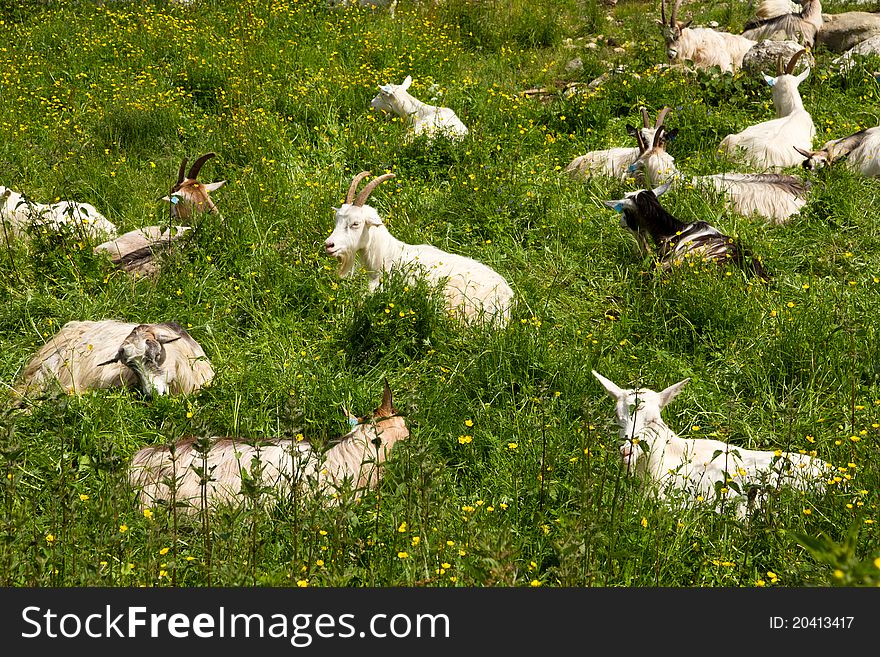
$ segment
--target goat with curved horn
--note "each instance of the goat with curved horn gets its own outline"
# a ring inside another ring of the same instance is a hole
[[[375,291],[391,271],[399,272],[408,280],[417,280],[423,276],[433,285],[441,287],[448,311],[465,322],[503,325],[509,321],[514,292],[501,275],[482,263],[470,258],[446,252],[428,244],[412,245],[396,239],[388,230],[376,209],[366,203],[369,196],[379,184],[396,176],[392,173],[386,173],[371,180],[352,201],[335,210],[335,228],[324,244],[326,253],[339,262],[338,274],[341,278],[353,275],[356,263],[369,274],[369,291]]]
[[[218,189],[225,184],[226,180],[210,183],[201,183],[196,179],[205,163],[217,155],[213,151],[202,155],[192,164],[188,173],[184,174],[189,158],[183,158],[178,173],[178,180],[168,195],[161,199],[171,204],[171,214],[174,219],[189,220],[193,218],[196,213],[207,212],[218,213],[217,209],[210,197],[210,193]]]
[[[656,21],[660,24],[660,30],[666,44],[666,54],[670,61],[679,64],[692,64],[696,67],[705,69],[717,66],[723,72],[734,72],[742,67],[743,57],[758,42],[743,36],[701,27],[690,28],[691,21],[681,22],[677,19],[682,0],[676,0],[668,20],[665,12],[665,0],[661,4],[661,20]]]

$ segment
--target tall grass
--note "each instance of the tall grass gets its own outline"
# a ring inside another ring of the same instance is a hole
[[[165,1],[0,3],[0,156],[5,184],[42,202],[62,197],[92,202],[124,231],[168,220],[162,202],[182,157],[216,151],[200,177],[229,183],[214,195],[223,216],[206,218],[191,249],[176,253],[156,279],[131,280],[71,233],[0,244],[0,376],[5,388],[0,427],[0,583],[12,586],[140,585],[427,586],[795,586],[877,583],[880,395],[876,302],[880,276],[880,236],[873,213],[879,186],[835,167],[814,177],[810,204],[789,226],[773,227],[735,215],[687,188],[670,191],[663,202],[685,220],[704,219],[744,241],[774,275],[767,285],[737,271],[693,267],[663,275],[642,255],[602,202],[633,188],[611,180],[573,181],[561,169],[585,150],[628,144],[625,125],[639,122],[639,106],[674,108],[667,122],[681,130],[670,149],[681,169],[698,174],[734,168],[714,151],[724,134],[772,115],[768,88],[746,77],[654,69],[664,54],[650,3],[622,0],[613,10],[590,2],[399,2],[394,19],[382,10],[329,9],[319,0],[209,0],[185,9]],[[182,436],[305,437],[320,446],[347,431],[340,403],[362,415],[377,405],[386,376],[412,433],[394,452],[379,490],[330,508],[304,495],[259,505],[252,490],[239,507],[189,521],[171,504],[140,513],[126,481],[127,459],[142,445],[171,442]],[[747,447],[813,451],[839,468],[824,495],[781,491],[746,524],[706,506],[676,512],[646,496],[619,463],[612,404],[590,373],[593,368],[622,383],[664,387],[687,376],[693,380],[665,415],[681,435],[716,437]],[[130,391],[97,391],[73,398],[53,390],[19,408],[10,391],[32,353],[68,320],[110,318],[180,322],[203,344],[218,374],[212,385],[195,395],[146,401]],[[518,299],[512,322],[505,330],[457,326],[427,285],[394,280],[370,297],[364,275],[341,280],[322,246],[352,175],[366,169],[399,174],[370,198],[396,237],[480,258],[510,280]],[[874,124],[878,87],[866,70],[840,79],[828,65],[833,54],[816,51],[818,65],[801,88],[822,140]],[[415,96],[453,107],[472,132],[461,144],[404,143],[405,126],[368,109],[378,83],[399,82],[409,73]],[[562,81],[586,81],[620,65],[628,67],[588,93],[542,103],[519,95],[522,89]],[[745,21],[744,6],[695,3],[688,9],[699,18]]]

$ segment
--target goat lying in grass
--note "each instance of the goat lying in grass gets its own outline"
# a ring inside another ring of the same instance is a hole
[[[95,253],[109,253],[114,265],[136,276],[148,276],[157,274],[160,268],[160,257],[191,230],[188,226],[149,226],[131,231],[114,240],[107,241],[94,248]],[[169,194],[161,199],[170,203],[170,212],[172,220],[191,222],[200,214],[208,212],[215,213],[219,212],[209,193],[220,188],[226,181],[222,181],[206,184],[201,183],[196,179],[206,161],[214,157],[215,153],[208,153],[199,157],[186,174],[187,157],[183,159],[179,169],[177,181]]]
[[[618,147],[609,149],[591,151],[572,160],[564,171],[570,175],[586,179],[596,175],[611,177],[623,180],[629,176],[629,167],[636,161],[640,154],[640,147]],[[661,110],[653,126],[646,108],[641,108],[643,126],[639,131],[631,126],[626,126],[629,134],[646,143],[652,143],[661,127],[669,108],[665,108]]]
[[[679,265],[686,261],[712,261],[721,264],[731,262],[767,281],[769,277],[758,259],[732,238],[723,234],[705,221],[697,221],[689,224],[682,222],[663,208],[657,198],[672,186],[669,182],[652,190],[638,190],[626,193],[622,199],[603,201],[608,206],[621,214],[620,226],[632,232],[644,253],[650,252],[646,237],[650,236],[658,251],[659,266],[664,269]]]
[[[61,201],[50,204],[42,204],[29,201],[23,195],[4,186],[0,186],[0,224],[3,232],[8,231],[11,237],[17,238],[26,234],[29,229],[42,228],[57,231],[66,226],[71,227],[75,232],[91,239],[102,239],[108,236],[116,236],[117,226],[102,216],[92,204],[69,201]]]
[[[861,130],[849,136],[827,142],[818,150],[812,151],[797,149],[798,152],[806,158],[803,162],[803,167],[810,170],[814,170],[831,165],[835,162],[842,161],[846,167],[866,177],[880,177],[880,126]]]
[[[372,99],[371,108],[390,114],[395,114],[407,122],[414,136],[426,135],[430,140],[439,135],[455,140],[463,139],[468,133],[467,128],[452,109],[427,104],[415,98],[407,91],[413,81],[408,75],[401,85],[387,84],[379,86],[379,94]]]
[[[790,2],[777,0],[764,0],[756,11],[756,17],[745,24],[742,34],[744,37],[757,40],[795,40],[805,46],[812,48],[815,44],[817,35],[823,25],[823,18],[820,0],[802,0],[801,12],[793,12]]]
[[[747,217],[757,215],[775,224],[781,224],[800,211],[807,201],[808,185],[796,176],[772,173],[758,174],[726,173],[698,176],[684,176],[677,168],[673,158],[665,149],[664,140],[657,138],[651,147],[644,150],[638,159],[629,169],[634,172],[640,172],[651,187],[668,182],[681,180],[699,189],[711,188],[723,195],[726,201],[734,211]]]
[[[194,437],[186,438],[170,446],[162,445],[143,448],[132,457],[129,472],[129,482],[136,489],[141,509],[169,502],[173,499],[185,513],[198,511],[204,498],[209,508],[224,504],[239,504],[243,501],[242,488],[243,481],[257,482],[259,488],[275,490],[284,495],[291,495],[295,489],[328,497],[331,503],[343,487],[351,487],[357,497],[378,485],[382,466],[395,444],[409,436],[405,421],[394,408],[391,391],[386,381],[381,405],[369,417],[359,418],[346,414],[352,430],[323,452],[319,452],[309,442],[290,439],[273,439],[261,442],[228,438],[212,438],[206,449],[201,450]]]
[[[648,389],[623,389],[594,370],[593,374],[616,402],[616,420],[619,427],[620,454],[628,474],[639,476],[645,487],[660,499],[667,500],[677,495],[686,503],[702,501],[731,504],[740,518],[746,518],[748,510],[746,503],[753,494],[785,486],[816,493],[822,493],[831,464],[807,455],[780,451],[749,450],[711,439],[682,439],[664,423],[660,413],[680,392],[689,379],[685,379],[659,392]]]
[[[46,387],[55,381],[68,393],[79,394],[87,390],[118,387],[136,387],[146,396],[191,393],[212,380],[214,373],[202,347],[177,323],[143,324],[127,323],[114,320],[97,321],[70,321],[40,349],[26,367],[23,376],[22,392]]]
[[[810,69],[806,69],[799,75],[792,74],[797,61],[806,51],[802,50],[790,59],[784,69],[780,59],[777,64],[777,77],[763,76],[772,89],[772,96],[777,118],[751,126],[740,132],[726,136],[720,144],[720,150],[725,152],[733,159],[746,162],[763,170],[800,165],[801,161],[795,148],[810,150],[815,133],[815,127],[810,114],[805,110],[797,86],[808,76]]]
[[[661,0],[661,21],[657,21],[661,27],[661,32],[667,47],[667,56],[671,61],[681,63],[692,62],[696,68],[708,68],[716,66],[723,72],[732,72],[741,68],[744,55],[758,42],[757,40],[740,35],[717,31],[709,28],[689,28],[690,22],[682,23],[676,19],[682,0],[676,0],[667,24],[665,8],[665,0]]]
[[[370,291],[375,291],[381,283],[382,276],[393,269],[404,270],[407,276],[425,276],[432,284],[442,284],[447,307],[451,314],[457,314],[466,321],[476,323],[488,322],[503,326],[509,320],[513,298],[513,291],[503,277],[487,266],[471,258],[449,253],[428,244],[413,245],[402,242],[391,235],[374,207],[364,204],[370,194],[381,182],[393,178],[394,174],[385,174],[372,179],[355,198],[356,186],[371,172],[365,171],[355,176],[348,191],[346,203],[336,210],[335,228],[325,242],[326,253],[339,261],[339,277],[346,277],[353,273],[357,261],[368,274]]]

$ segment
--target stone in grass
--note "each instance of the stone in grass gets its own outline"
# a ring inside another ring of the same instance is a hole
[[[128,232],[116,239],[102,243],[93,249],[95,253],[108,253],[114,265],[136,277],[156,275],[161,267],[161,259],[175,244],[186,245],[180,239],[192,229],[185,226],[164,227],[160,226],[147,226],[143,228]]]
[[[798,52],[803,50],[803,46],[795,41],[785,41],[765,40],[758,43],[747,52],[743,58],[742,71],[749,74],[758,75],[762,73],[772,76],[777,75],[777,64],[780,54],[783,58],[783,62],[787,62]],[[799,59],[795,68],[795,74],[802,72],[807,67],[811,68],[815,66],[815,60],[809,51]]]

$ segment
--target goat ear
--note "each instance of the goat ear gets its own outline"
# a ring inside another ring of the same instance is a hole
[[[364,221],[366,225],[378,226],[383,224],[382,218],[377,215],[368,214],[368,215],[364,217]]]
[[[392,85],[388,84],[389,85],[381,85],[378,87],[381,94],[386,95],[393,95],[393,90],[394,92]]]
[[[691,23],[693,22],[693,19],[691,19],[684,23],[679,22],[678,25],[679,30],[682,30],[688,28]]]
[[[224,180],[215,182],[202,184],[203,186],[208,193],[215,191],[224,185],[227,182]]]
[[[672,180],[657,187],[652,190],[655,196],[655,197],[659,197],[667,191],[668,191],[672,184]]]
[[[345,405],[341,405],[341,409],[346,418],[351,430],[355,428],[359,422],[359,419],[350,412]]]
[[[120,355],[118,352],[113,358],[97,364],[98,367],[102,367],[113,363],[120,362]]]
[[[633,137],[637,137],[639,134],[638,130],[633,126],[627,124],[626,127],[627,134]]]
[[[161,345],[172,343],[178,340],[182,339],[183,336],[168,337],[162,336],[158,336],[157,340]]]
[[[799,84],[805,80],[808,76],[810,72],[810,68],[808,67],[798,75],[796,76],[795,77],[798,83]]]
[[[411,76],[408,75],[405,79],[401,85],[401,86],[403,90],[407,90],[410,86],[412,84],[412,80]]]
[[[620,199],[616,200],[603,200],[603,203],[610,208],[617,212],[623,212],[625,208],[625,199]]]
[[[776,82],[776,78],[767,75],[762,73],[764,79],[768,85],[772,87],[775,83]]]
[[[667,405],[680,393],[684,386],[691,380],[687,378],[665,389],[658,394],[660,398],[660,408],[662,409]]]
[[[670,142],[674,140],[677,136],[678,132],[678,127],[668,131],[664,131],[663,138],[666,142]]]
[[[626,391],[622,389],[608,379],[604,377],[594,370],[592,370],[593,375],[597,378],[612,398],[618,400],[626,397]]]

